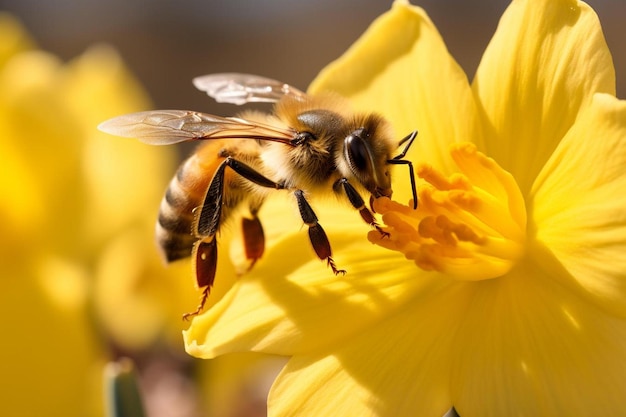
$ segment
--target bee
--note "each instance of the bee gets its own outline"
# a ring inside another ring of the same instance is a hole
[[[97,128],[114,135],[136,138],[148,144],[165,145],[188,141],[202,141],[201,145],[180,167],[168,187],[160,207],[156,229],[158,245],[167,263],[192,256],[197,284],[202,293],[196,310],[183,316],[186,320],[202,311],[215,279],[217,263],[217,236],[222,226],[240,206],[247,207],[249,213],[241,218],[245,255],[251,266],[263,255],[265,243],[264,230],[257,214],[271,190],[283,190],[292,194],[296,201],[301,219],[308,228],[309,239],[318,258],[325,261],[335,275],[347,272],[336,267],[328,238],[308,200],[308,196],[332,193],[343,195],[364,221],[385,235],[360,194],[369,193],[371,206],[374,198],[392,195],[390,165],[408,165],[415,209],[417,200],[413,166],[409,160],[403,159],[417,134],[416,130],[397,143],[392,139],[388,122],[375,113],[353,113],[343,98],[332,96],[312,96],[282,82],[250,74],[224,73],[198,77],[193,80],[195,86],[217,101],[239,105],[254,102],[274,103],[272,114],[247,111],[236,117],[222,117],[193,111],[173,110],[146,111],[119,116],[101,123]],[[396,156],[391,157],[393,150],[404,144],[404,149]]]

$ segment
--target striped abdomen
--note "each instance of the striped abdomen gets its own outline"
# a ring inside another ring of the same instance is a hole
[[[224,158],[218,155],[222,144],[216,141],[207,143],[202,146],[183,163],[170,183],[161,204],[156,229],[157,242],[167,262],[171,262],[191,255],[193,245],[197,239],[193,234],[194,210],[202,205],[209,184],[217,167]]]
[[[166,260],[170,262],[190,256],[194,243],[201,238],[194,235],[194,221],[198,215],[196,211],[202,207],[208,187],[218,167],[227,156],[242,158],[253,164],[257,157],[252,141],[239,142],[235,140],[215,141],[206,142],[182,164],[169,185],[161,204],[156,229],[157,242]],[[242,192],[242,184],[245,180],[228,168],[225,172],[224,187],[224,196],[220,224],[221,226],[235,207],[243,200],[249,198],[246,192]]]

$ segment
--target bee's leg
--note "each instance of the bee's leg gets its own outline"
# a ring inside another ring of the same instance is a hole
[[[217,265],[217,243],[214,235],[213,238],[200,240],[194,245],[193,254],[195,273],[198,287],[203,289],[199,305],[195,311],[183,315],[183,320],[188,320],[193,316],[198,315],[203,309],[211,289],[215,277]]]
[[[257,215],[259,208],[257,207],[251,207],[250,210],[252,218],[242,217],[242,229],[244,241],[244,247],[246,258],[251,261],[251,263],[248,268],[252,268],[256,262],[262,255],[264,253],[265,245],[265,238],[262,225]]]
[[[340,274],[346,274],[345,270],[338,270],[332,257],[332,253],[329,241],[325,232],[318,222],[318,218],[305,198],[302,190],[296,190],[294,194],[296,198],[301,217],[304,222],[308,227],[309,238],[314,249],[318,257],[322,260],[326,260],[328,265],[332,270],[335,275]]]
[[[197,218],[195,234],[199,238],[210,238],[214,237],[219,229],[223,203],[224,185],[224,177],[225,169],[229,167],[244,178],[258,185],[269,188],[282,189],[284,186],[267,178],[248,165],[236,160],[231,157],[227,157],[220,165],[217,169],[207,191],[204,201]],[[256,217],[256,210],[253,209],[253,216],[252,223],[247,229],[252,233],[262,231],[260,223]],[[256,250],[251,248],[253,254],[258,252],[260,245],[256,244]],[[246,230],[243,231],[245,236]]]
[[[223,201],[224,172],[227,165],[223,161],[216,171],[210,183],[205,196],[203,204],[196,216],[193,233],[198,240],[193,248],[192,257],[194,261],[194,267],[197,285],[202,291],[200,302],[197,308],[194,312],[187,313],[183,315],[183,319],[187,320],[194,316],[199,314],[203,309],[214,282],[217,268],[217,241],[216,236],[219,226]]]
[[[225,169],[229,167],[246,179],[261,186],[280,189],[285,187],[265,177],[251,167],[228,156],[217,168],[207,190],[203,204],[200,208],[195,223],[194,234],[199,241],[194,247],[194,253],[196,277],[198,287],[203,289],[200,303],[196,311],[184,315],[183,319],[188,319],[202,311],[214,282],[217,265],[217,246],[216,235],[219,230],[223,204],[224,190],[224,181]],[[246,247],[250,241],[252,255],[256,257],[254,261],[262,254],[264,246],[264,237],[259,245],[259,237],[246,241]],[[254,234],[260,229],[262,234],[261,224],[255,216],[246,227],[248,232]],[[244,229],[244,239],[246,234]]]
[[[407,165],[409,169],[409,175],[411,184],[413,200],[413,210],[417,209],[418,201],[417,193],[414,170],[412,162],[408,160],[403,159],[406,155],[409,149],[413,143],[418,133],[417,131],[413,131],[413,132],[400,141],[399,146],[406,143],[405,148],[397,155],[391,159],[387,161],[387,164],[400,165]]]
[[[376,221],[372,212],[367,207],[361,196],[355,188],[350,184],[346,178],[340,178],[334,185],[334,189],[337,190],[341,186],[353,207],[359,212],[364,221],[381,233],[382,236],[389,236],[387,232],[383,231]]]
[[[395,159],[395,158],[387,161],[388,164],[399,165],[407,165],[409,170],[409,176],[411,184],[412,193],[413,199],[413,209],[416,210],[418,205],[418,200],[416,184],[413,164],[411,161],[402,159]]]

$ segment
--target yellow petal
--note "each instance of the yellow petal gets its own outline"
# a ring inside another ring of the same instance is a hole
[[[468,306],[457,336],[458,360],[453,360],[451,385],[454,405],[461,416],[560,416],[623,415],[623,394],[626,390],[626,321],[606,314],[576,293],[563,286],[555,279],[554,271],[545,271],[542,267],[528,263],[501,279],[479,282],[472,301]]]
[[[593,104],[582,114],[546,165],[533,187],[533,218],[538,240],[549,248],[571,276],[571,280],[564,280],[575,287],[580,286],[604,308],[626,317],[626,242],[626,148],[626,103],[608,95],[600,94],[594,97]]]
[[[274,380],[287,361],[287,358],[249,352],[224,355],[209,361],[194,361],[194,380],[196,387],[202,398],[202,413],[206,416],[238,416],[242,417],[265,416],[267,397],[272,384]]]
[[[193,285],[193,278],[189,262],[179,262],[167,267],[163,265],[153,243],[153,228],[135,227],[121,232],[102,249],[92,278],[94,311],[102,327],[117,346],[136,351],[147,349],[159,340],[170,340],[174,346],[180,339],[180,333],[185,325],[181,318],[182,314],[193,309],[197,302],[198,294]]]
[[[152,229],[156,219],[156,209],[146,211],[146,208],[157,208],[168,182],[174,174],[176,153],[173,148],[147,146],[136,140],[115,138],[98,131],[96,127],[101,121],[118,114],[148,109],[150,105],[145,93],[139,84],[126,68],[118,54],[110,48],[102,45],[90,49],[64,67],[63,75],[64,97],[68,107],[75,115],[76,123],[80,126],[85,142],[83,149],[81,180],[85,182],[85,196],[88,215],[84,220],[88,239],[98,242],[141,218]]]
[[[464,283],[446,286],[411,304],[400,312],[373,326],[338,346],[329,355],[309,356],[300,356],[292,358],[274,384],[269,399],[269,415],[289,415],[288,410],[298,409],[298,416],[424,416],[441,417],[452,405],[449,388],[449,381],[451,352],[459,347],[455,342],[455,334],[465,312],[470,292],[464,290],[468,286]]]
[[[527,193],[535,177],[561,139],[596,92],[615,93],[615,78],[612,60],[604,39],[598,18],[593,10],[584,3],[573,0],[515,0],[501,18],[499,26],[480,63],[473,86],[476,95],[483,106],[486,125],[493,125],[493,131],[486,136],[487,154],[496,159],[503,168],[512,173],[517,180],[523,193]]]
[[[328,235],[337,254],[335,258],[338,267],[347,269],[346,276],[335,276],[326,265],[313,256],[306,233],[288,235],[272,247],[267,254],[268,262],[261,260],[250,274],[244,277],[211,309],[194,320],[184,337],[188,352],[196,357],[209,358],[228,352],[247,350],[290,355],[314,350],[348,338],[356,332],[371,325],[419,294],[448,280],[437,281],[434,274],[427,276],[417,276],[418,270],[399,254],[370,245],[363,234],[358,234],[346,227],[336,228]]]
[[[45,256],[34,250],[0,262],[0,271],[2,278],[0,297],[0,326],[7,335],[0,344],[0,354],[3,358],[1,367],[0,396],[2,403],[2,414],[16,416],[91,416],[102,415],[101,384],[100,368],[104,363],[105,352],[85,304],[85,291],[88,285],[85,266],[66,258]],[[36,392],[36,401],[32,396]]]
[[[476,109],[466,76],[448,52],[438,32],[423,10],[403,2],[396,2],[391,10],[377,19],[360,39],[339,59],[324,69],[310,87],[310,92],[332,91],[348,98],[358,110],[379,113],[391,121],[399,140],[414,130],[419,130],[419,135],[408,156],[413,162],[427,162],[449,174],[454,165],[446,152],[449,144],[458,141],[477,141],[479,145],[481,140],[476,121]],[[395,174],[394,195],[400,202],[406,202],[410,197],[409,182],[404,175]]]
[[[0,69],[15,55],[32,47],[33,46],[33,42],[29,34],[24,29],[18,20],[11,15],[0,11]]]
[[[64,95],[69,105],[80,117],[80,121],[88,133],[99,133],[95,127],[104,120],[122,114],[142,110],[146,110],[151,107],[150,100],[138,81],[128,69],[117,52],[107,45],[97,45],[90,48],[81,55],[67,64],[64,69],[63,78]],[[87,104],[96,102],[97,106]]]
[[[289,234],[298,234],[303,232],[303,223],[297,207],[297,203],[292,193],[279,191],[269,195],[259,211],[259,218],[262,223],[265,239],[265,247],[270,248]],[[344,206],[338,201],[329,201],[336,204],[321,204],[315,199],[309,199],[311,204],[317,215],[320,223],[326,229],[336,224],[352,224],[356,227],[362,226],[363,233],[367,233],[367,226],[361,222],[359,216],[355,211],[348,208],[346,201]],[[242,233],[239,221],[234,221],[226,227],[233,232],[233,238],[230,243],[230,254],[231,260],[236,266],[237,271],[241,274],[247,272],[250,262],[246,259]],[[258,262],[280,262],[284,255],[273,251],[273,255],[265,254]],[[310,259],[306,258],[310,253],[305,243],[299,257],[304,264]],[[220,241],[227,241],[220,236]]]
[[[44,52],[30,51],[19,54],[11,59],[0,73],[0,163],[11,171],[12,175],[4,175],[0,180],[0,193],[12,196],[0,202],[0,210],[7,219],[0,228],[21,230],[24,235],[46,234],[60,240],[71,235],[65,232],[66,225],[72,224],[74,228],[81,209],[79,199],[72,197],[77,194],[75,180],[80,164],[80,150],[83,140],[74,117],[64,104],[63,93],[59,85],[60,61],[55,57]],[[44,217],[51,212],[59,213],[54,222],[46,222]]]
[[[265,248],[271,248],[289,235],[297,234],[302,237],[306,235],[306,230],[298,210],[297,203],[292,193],[279,191],[269,195],[263,204],[259,212],[259,218],[262,223],[265,239]],[[345,197],[334,198],[327,196],[314,194],[308,199],[318,218],[319,222],[326,231],[344,229],[359,242],[372,228],[363,222],[358,212],[352,208]],[[246,259],[240,224],[236,219],[226,225],[223,232],[233,232],[219,236],[219,242],[229,242],[229,250],[231,261],[240,275],[248,271],[250,262]],[[297,248],[290,248],[290,253],[303,264],[309,262],[311,253],[310,243],[303,241],[302,246]],[[271,254],[265,253],[257,265],[267,262],[281,262],[287,254],[275,251]],[[331,248],[335,254],[339,248],[335,246],[334,238],[330,237]]]

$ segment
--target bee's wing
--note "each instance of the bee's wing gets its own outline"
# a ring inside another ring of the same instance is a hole
[[[294,87],[279,81],[255,75],[235,73],[218,73],[197,77],[193,79],[194,86],[202,91],[204,91],[218,102],[229,103],[239,105],[252,102],[266,102],[273,103],[278,101],[285,96],[290,96],[298,100],[302,100],[306,99],[307,95]]]
[[[103,122],[98,126],[99,130],[113,135],[136,138],[146,143],[157,145],[164,145],[193,140],[226,139],[244,138],[275,141],[291,145],[296,133],[290,129],[254,122],[239,118],[226,118],[192,111],[172,110],[158,110],[156,111],[147,111],[122,115]]]

